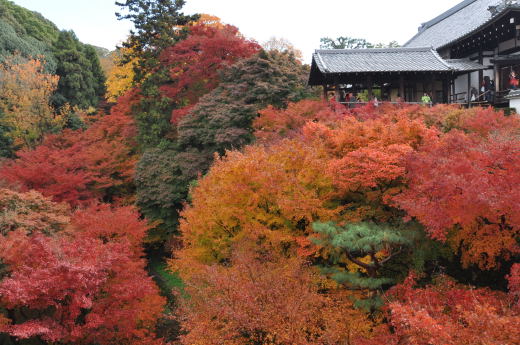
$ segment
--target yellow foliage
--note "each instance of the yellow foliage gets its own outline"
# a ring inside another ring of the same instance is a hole
[[[122,57],[128,54],[131,50],[131,48],[122,48],[120,51],[118,56],[114,59],[115,65],[109,72],[106,83],[107,91],[106,97],[109,102],[116,102],[118,98],[131,88],[132,88],[135,74],[134,69],[138,63],[138,59],[135,58],[126,63],[122,63]]]
[[[179,254],[185,262],[188,258],[207,264],[228,259],[234,245],[245,236],[254,236],[273,248],[288,250],[295,247],[295,237],[308,235],[312,232],[311,225],[316,220],[328,221],[336,218],[341,210],[328,202],[328,196],[333,190],[332,179],[322,171],[325,164],[323,150],[313,146],[308,146],[297,140],[287,140],[268,149],[263,147],[255,146],[246,148],[245,152],[228,152],[227,156],[217,161],[207,175],[192,192],[193,205],[182,213],[181,229],[186,246]]]
[[[34,60],[18,63],[20,56],[13,56],[5,61],[0,67],[0,111],[4,113],[3,123],[11,129],[9,134],[12,138],[15,145],[27,148],[31,148],[40,143],[44,134],[63,127],[64,123],[63,117],[55,114],[49,99],[57,88],[59,77],[44,73],[44,63],[38,60]]]

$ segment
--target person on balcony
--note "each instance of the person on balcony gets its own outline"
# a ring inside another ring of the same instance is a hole
[[[514,90],[518,88],[519,82],[519,81],[516,75],[515,71],[511,71],[510,76],[509,82],[510,86],[510,88]]]
[[[425,105],[431,105],[432,103],[431,97],[427,94],[429,93],[424,92],[423,96],[421,98],[422,103]]]

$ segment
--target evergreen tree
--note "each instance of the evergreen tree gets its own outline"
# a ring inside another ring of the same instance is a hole
[[[67,103],[73,106],[77,106],[81,108],[96,107],[104,93],[104,83],[105,79],[97,55],[92,47],[86,46],[80,42],[72,31],[61,31],[55,45],[55,56],[58,61],[58,65],[56,73],[60,78],[57,90],[53,98],[53,105],[59,108]]]
[[[95,97],[99,100],[103,98],[106,92],[106,77],[104,73],[99,59],[99,55],[94,47],[90,45],[85,45],[85,55],[90,64],[90,66],[94,80],[94,85]]]
[[[366,299],[357,301],[357,306],[373,310],[383,304],[378,293],[385,286],[396,283],[396,275],[385,275],[383,271],[387,263],[408,249],[419,237],[418,230],[409,227],[382,225],[367,222],[347,224],[342,226],[332,222],[313,224],[313,229],[321,236],[314,242],[323,247],[328,254],[327,264],[323,268],[323,272],[339,283],[350,289],[366,291]]]
[[[186,31],[182,27],[188,23],[197,19],[198,15],[192,16],[184,15],[181,11],[185,3],[185,0],[126,0],[123,2],[116,1],[115,4],[121,8],[125,13],[116,13],[116,17],[120,20],[129,19],[134,23],[135,30],[131,30],[129,40],[122,45],[128,49],[126,59],[128,61],[137,58],[139,62],[135,67],[135,82],[139,83],[143,81],[148,73],[158,66],[159,62],[159,56],[165,48],[172,46],[186,35]]]
[[[5,124],[4,119],[4,115],[0,107],[0,157],[12,158],[14,154],[14,149],[13,145],[14,145],[13,141],[9,133],[11,130],[8,125]]]

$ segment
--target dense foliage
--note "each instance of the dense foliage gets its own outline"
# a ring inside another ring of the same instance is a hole
[[[50,103],[51,97],[56,89],[59,78],[44,72],[44,64],[38,60],[30,60],[26,62],[16,61],[20,56],[16,55],[6,60],[0,67],[0,110],[2,114],[2,125],[12,143],[12,148],[32,148],[41,142],[44,135],[63,128],[64,124],[64,119],[55,113]]]
[[[174,111],[168,130],[172,131],[170,144],[145,152],[137,168],[136,180],[138,204],[145,215],[152,220],[157,220],[165,224],[160,228],[171,234],[175,229],[177,214],[187,197],[190,182],[197,179],[198,175],[206,172],[213,160],[215,153],[222,154],[228,149],[241,147],[253,141],[252,123],[259,110],[270,104],[283,106],[289,101],[293,101],[312,96],[305,84],[306,69],[290,55],[275,52],[267,54],[263,52],[228,66],[241,58],[252,55],[259,46],[240,37],[235,28],[227,26],[220,29],[195,26],[193,34],[173,49],[165,52],[165,62],[169,58],[172,73],[179,75],[177,82],[164,86],[163,90],[168,93],[181,104],[196,104]],[[217,70],[204,67],[209,63],[215,66],[214,57],[219,56],[219,67],[227,67],[218,78]],[[266,84],[280,85],[276,87],[265,88]],[[208,93],[211,87],[215,87],[213,91]],[[193,51],[198,51],[194,58]]]
[[[129,0],[117,2],[122,11],[118,19],[130,19],[136,27],[123,48],[113,53],[80,43],[72,32],[59,31],[48,21],[5,0],[0,0],[0,189],[0,343],[27,345],[134,345],[193,344],[260,345],[490,344],[517,345],[520,319],[520,173],[520,118],[487,109],[441,105],[433,107],[379,104],[352,108],[315,99],[315,92],[306,86],[309,69],[298,60],[296,49],[285,40],[273,38],[262,47],[211,15],[183,15],[183,0]],[[322,41],[331,47],[368,47],[367,41],[347,38]],[[109,74],[106,95],[111,103],[95,109],[105,94],[103,69]]]
[[[73,32],[67,31],[61,31],[54,46],[55,55],[58,62],[56,72],[56,74],[60,77],[57,90],[53,98],[53,104],[58,108],[68,104],[72,106],[77,106],[83,109],[97,106],[100,100],[105,94],[105,77],[100,64],[98,56],[95,50],[92,46],[84,45],[78,40]]]
[[[299,259],[320,267],[324,296],[333,291],[358,291],[349,298],[355,301],[351,309],[362,307],[372,321],[387,319],[389,323],[376,327],[372,336],[355,336],[354,344],[402,343],[406,339],[413,339],[418,344],[429,344],[431,339],[441,338],[446,344],[500,342],[514,345],[514,325],[518,322],[517,297],[518,266],[513,266],[509,279],[510,295],[481,289],[474,292],[469,287],[453,284],[436,274],[442,261],[454,268],[476,263],[482,268],[510,267],[518,256],[518,223],[515,219],[515,171],[513,167],[518,151],[513,145],[520,132],[520,123],[517,118],[508,118],[491,110],[466,110],[445,106],[432,108],[412,107],[368,107],[351,110],[319,102],[302,101],[285,109],[266,108],[255,122],[256,134],[264,145],[249,146],[241,152],[229,152],[215,163],[192,191],[192,203],[183,211],[180,228],[185,247],[175,251],[171,266],[180,272],[191,291],[204,301],[240,293],[248,283],[233,275],[234,269],[250,271],[251,278],[261,286],[261,269],[245,269],[235,258],[244,247],[250,252]],[[410,270],[424,273],[424,279],[435,285],[418,289],[411,283],[387,291],[389,287],[403,280]],[[219,302],[219,313],[227,313],[228,307],[237,315],[248,315],[248,303]],[[210,306],[186,303],[184,313],[203,321],[202,312],[211,315]],[[192,317],[182,323],[191,332],[184,344],[205,338]],[[459,308],[441,318],[442,307],[424,305],[435,292],[443,305]],[[236,327],[232,316],[215,317],[211,319],[222,323],[208,328],[216,330]],[[486,338],[479,340],[479,327],[483,327],[479,315],[484,313],[491,321],[486,327]],[[475,185],[490,188],[480,202]],[[269,336],[282,321],[259,333]],[[265,302],[262,309],[274,307],[278,302],[273,299]],[[254,341],[254,332],[243,330],[249,341]],[[287,264],[279,262],[269,270],[283,269]],[[286,344],[283,340],[274,337],[273,344]],[[496,225],[487,210],[500,220]],[[324,323],[325,329],[334,322],[330,319]],[[499,172],[487,173],[496,166]],[[223,341],[226,335],[214,335]],[[229,279],[233,285],[224,284]]]
[[[55,73],[57,62],[53,54],[53,44],[57,38],[59,31],[57,27],[38,13],[30,11],[22,7],[15,5],[12,1],[6,0],[0,0],[0,62],[17,52],[26,58],[40,58],[46,62],[46,73]]]
[[[155,324],[162,311],[164,300],[158,294],[158,290],[144,270],[145,262],[140,258],[143,254],[141,243],[147,229],[146,222],[139,220],[138,215],[132,207],[112,208],[106,204],[72,212],[64,205],[54,203],[35,192],[17,193],[2,189],[0,193],[0,212],[2,216],[2,240],[0,244],[0,259],[3,265],[2,276],[0,283],[0,305],[3,318],[10,322],[0,325],[0,330],[14,339],[27,339],[37,337],[45,341],[76,344],[110,344],[116,343],[137,344],[161,344],[162,342],[154,337]]]

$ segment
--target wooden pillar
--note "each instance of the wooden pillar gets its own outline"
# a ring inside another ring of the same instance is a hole
[[[446,103],[445,104],[449,103],[449,90],[450,92],[449,83],[449,78],[448,76],[444,76],[442,79],[442,103]]]
[[[468,108],[471,107],[471,73],[473,72],[469,72],[468,74],[467,93],[467,98]]]
[[[449,103],[454,103],[458,100],[455,99],[455,76],[451,76],[450,81],[451,92],[450,99]]]
[[[500,71],[500,69],[496,62],[494,62],[494,70],[495,86],[495,90],[496,92],[501,91]],[[495,54],[495,58],[497,57]]]
[[[405,96],[404,75],[400,74],[399,79],[399,93],[402,101],[406,101]]]
[[[370,74],[367,78],[367,83],[368,99],[369,103],[372,99],[373,97],[373,79],[371,75]]]
[[[335,94],[335,98],[336,102],[340,102],[341,100],[341,93],[340,86],[338,82],[335,83],[335,88],[334,90]]]
[[[479,70],[478,73],[479,82],[478,86],[478,90],[479,90],[478,94],[480,94],[480,90],[483,83],[483,70]],[[478,59],[480,64],[483,65],[483,53],[480,49]]]
[[[431,97],[432,103],[435,103],[437,100],[435,88],[435,74],[432,74],[431,79],[430,95]]]
[[[323,84],[323,89],[322,98],[324,101],[328,101],[328,88],[327,84]]]

